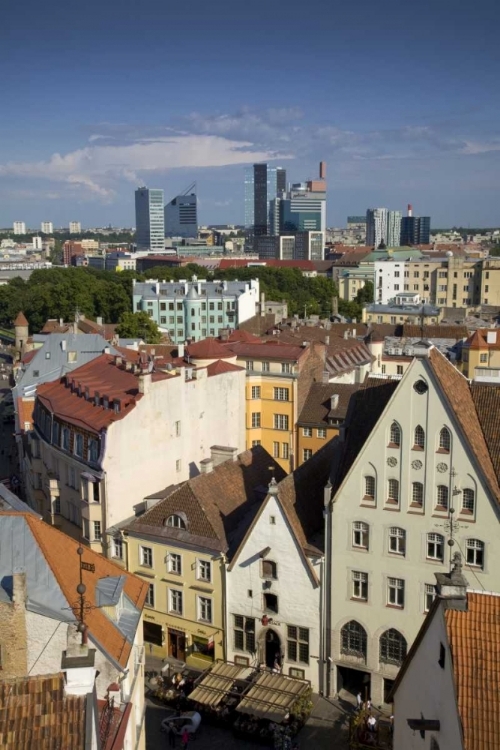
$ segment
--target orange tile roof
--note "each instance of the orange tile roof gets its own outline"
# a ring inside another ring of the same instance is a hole
[[[209,377],[230,372],[241,371],[245,369],[227,361],[219,360],[210,364],[207,368],[207,374]]]
[[[20,311],[14,321],[14,326],[29,326],[28,321],[22,311]]]
[[[79,599],[75,589],[79,583],[79,557],[76,553],[80,543],[30,513],[0,512],[0,523],[2,517],[12,515],[24,517],[27,524],[68,602],[72,604]],[[96,605],[96,585],[100,579],[111,576],[126,576],[124,592],[136,608],[141,611],[144,605],[148,587],[147,583],[91,549],[84,546],[83,561],[95,564],[95,573],[84,572],[83,577],[86,588],[85,597],[92,607]],[[85,620],[90,638],[124,668],[127,664],[132,645],[118,629],[110,618],[100,608],[96,607],[86,613]]]
[[[487,349],[488,345],[486,341],[479,330],[476,330],[470,338],[465,342],[464,346],[470,349],[475,349],[473,350],[482,349]]]
[[[220,343],[220,341],[213,337],[208,337],[208,338],[189,344],[186,348],[186,354],[195,359],[227,359],[234,358],[235,355]]]
[[[270,341],[255,343],[249,343],[241,341],[225,344],[236,356],[260,359],[285,360],[291,360],[298,361],[300,357],[305,353],[305,348],[295,345],[282,344],[275,339]]]
[[[29,399],[17,398],[17,409],[20,428],[22,430],[24,430],[24,425],[27,423],[33,424],[33,415],[35,403],[34,399],[28,400]]]
[[[232,331],[226,341],[231,343],[235,342],[240,341],[248,343],[261,343],[261,339],[257,336],[247,331],[241,329],[237,329]]]
[[[66,696],[64,690],[64,677],[62,673],[34,676],[9,679],[0,682],[0,747],[6,750],[83,750],[87,747],[85,734],[86,718],[86,696]]]
[[[465,750],[497,750],[500,746],[500,705],[498,700],[500,693],[500,596],[485,593],[467,593],[467,611],[446,609],[444,613],[447,633],[451,650],[458,708],[463,730]]]

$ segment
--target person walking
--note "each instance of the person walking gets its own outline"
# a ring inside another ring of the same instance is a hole
[[[176,743],[175,738],[175,729],[173,724],[169,723],[167,727],[168,738],[168,742],[169,746],[170,747],[174,748]]]
[[[361,692],[358,692],[357,696],[356,697],[357,703],[357,707],[358,711],[361,711],[363,706],[363,701]]]
[[[187,750],[189,742],[189,733],[186,727],[185,727],[182,733],[182,746],[183,750]]]

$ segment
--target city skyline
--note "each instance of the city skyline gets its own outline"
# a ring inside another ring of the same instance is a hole
[[[259,161],[285,168],[292,179],[313,178],[320,157],[329,163],[327,226],[343,224],[348,214],[364,213],[367,206],[389,205],[401,211],[410,200],[422,215],[431,215],[435,226],[493,226],[499,224],[500,156],[499,104],[495,95],[500,70],[496,36],[500,10],[492,1],[455,9],[451,25],[448,3],[425,0],[417,9],[383,0],[376,7],[364,0],[356,6],[344,5],[333,14],[327,0],[313,0],[306,15],[290,13],[284,35],[282,9],[258,1],[250,8],[237,8],[221,0],[208,7],[198,2],[174,12],[156,0],[141,14],[125,4],[120,10],[91,1],[84,7],[68,8],[53,0],[46,5],[7,6],[4,16],[5,41],[0,62],[0,80],[7,113],[0,125],[0,227],[19,219],[34,227],[48,216],[58,227],[70,216],[79,216],[83,226],[133,224],[135,189],[142,184],[165,190],[165,195],[179,195],[187,183],[198,182],[199,223],[244,223],[243,168]],[[63,38],[70,52],[61,66],[59,44],[47,45],[42,57],[26,55],[17,31],[39,38]],[[242,45],[242,33],[254,40],[247,50]],[[169,96],[155,96],[158,80]],[[279,90],[272,74],[279,67]],[[213,40],[224,38],[220,49]]]

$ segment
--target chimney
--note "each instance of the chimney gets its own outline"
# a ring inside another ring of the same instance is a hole
[[[409,204],[407,206],[407,215],[408,217],[412,217],[413,213],[412,212],[412,206],[413,205]]]
[[[260,297],[260,313],[261,317],[264,317],[265,315],[265,293],[261,293]]]
[[[200,473],[203,474],[207,474],[212,472],[214,467],[214,463],[212,458],[206,458],[200,461]]]
[[[332,296],[332,315],[338,315],[338,297],[334,296],[333,298]]]
[[[319,165],[319,178],[322,180],[326,180],[326,163],[325,161],[321,161]]]
[[[339,394],[333,394],[330,398],[330,410],[334,410],[338,408],[339,400]]]
[[[467,611],[467,592],[468,580],[463,576],[462,569],[462,558],[460,552],[455,552],[452,557],[452,565],[450,573],[436,573],[436,589],[438,597],[444,601],[445,608],[461,611]]]
[[[25,606],[27,596],[26,587],[26,575],[24,570],[20,570],[14,569],[13,573],[12,592],[12,600],[14,605],[17,605],[16,608],[24,608]]]
[[[326,510],[329,506],[331,502],[332,496],[332,485],[329,480],[328,481],[324,488],[324,506]]]
[[[213,462],[213,466],[215,467],[229,460],[236,461],[237,457],[237,453],[238,449],[232,447],[215,445],[210,447],[211,454],[211,458]]]
[[[96,322],[98,326],[102,326],[103,324],[103,318],[99,316],[96,318]]]
[[[147,395],[150,390],[152,382],[152,376],[150,372],[141,372],[138,376],[138,390],[139,394]]]
[[[330,337],[328,334],[326,337],[325,335],[325,340],[324,342],[327,347],[330,343]]]
[[[180,358],[184,358],[185,350],[184,344],[182,343],[183,344],[178,344],[178,357]]]
[[[67,648],[63,653],[61,665],[61,669],[65,674],[66,679],[65,688],[65,694],[82,696],[93,692],[94,688],[96,672],[95,665],[95,649],[89,649],[87,642],[82,643],[81,640],[85,640],[85,633],[81,634],[70,625],[68,628],[68,643]]]
[[[61,350],[66,352],[67,344],[66,340],[62,340],[61,343]]]
[[[64,320],[65,319],[61,318],[59,320],[59,325],[62,327],[64,324]]]

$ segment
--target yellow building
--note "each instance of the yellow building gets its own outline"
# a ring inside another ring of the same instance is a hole
[[[476,368],[500,368],[500,329],[482,329],[476,331],[463,345],[461,353],[461,357],[458,363],[458,367],[466,378],[474,379],[477,375]]]
[[[325,345],[321,343],[308,343],[302,346],[295,344],[282,344],[275,340],[263,342],[255,337],[248,341],[249,334],[245,334],[246,340],[234,340],[244,332],[234,332],[226,345],[237,357],[237,364],[245,368],[247,373],[246,396],[246,448],[261,444],[276,460],[286,472],[292,471],[300,461],[296,439],[296,423],[310,387],[314,380],[321,382],[325,365]]]
[[[297,467],[310,458],[330,440],[339,434],[340,427],[345,420],[351,397],[359,388],[361,384],[312,383],[304,405],[298,418],[296,430],[297,438]]]
[[[500,258],[489,258],[481,261],[481,278],[480,304],[498,306],[500,306]]]
[[[242,523],[241,539],[249,522],[248,512],[256,500],[255,490],[267,486],[274,476],[278,482],[286,475],[262,448],[256,447],[237,456],[235,449],[213,446],[211,457],[201,461],[202,473],[176,488],[170,487],[145,499],[143,512],[134,519],[109,530],[108,554],[150,584],[144,610],[144,639],[150,651],[163,658],[169,656],[194,666],[204,668],[215,659],[225,659],[224,608],[224,583],[226,556],[235,535],[239,537]]]

